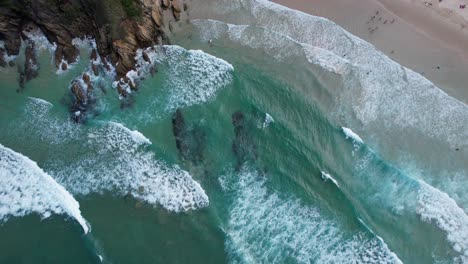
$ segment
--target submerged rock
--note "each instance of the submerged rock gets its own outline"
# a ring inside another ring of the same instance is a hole
[[[7,62],[5,61],[5,57],[6,51],[2,48],[0,48],[0,67],[5,67],[7,66]]]
[[[35,51],[35,46],[34,42],[30,42],[26,48],[25,53],[25,63],[24,67],[25,81],[29,81],[38,76],[38,72],[39,68],[36,50]]]
[[[175,139],[177,148],[180,155],[183,160],[191,162],[196,165],[203,162],[205,145],[206,145],[206,136],[203,130],[199,127],[195,125],[188,126],[185,121],[181,110],[177,109],[172,119],[173,132]]]
[[[239,171],[242,165],[246,162],[251,161],[255,161],[257,158],[256,149],[256,145],[252,140],[252,136],[249,129],[253,129],[255,126],[251,124],[250,119],[249,121],[241,111],[238,111],[232,114],[232,123],[234,127],[234,132],[235,136],[232,145],[232,150],[237,159],[237,163],[236,170]]]

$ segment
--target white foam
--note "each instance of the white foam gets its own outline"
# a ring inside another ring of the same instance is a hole
[[[38,98],[30,97],[24,108],[24,118],[22,122],[15,123],[15,127],[11,131],[21,131],[23,134],[17,136],[27,140],[34,141],[38,139],[42,142],[48,142],[48,144],[59,145],[71,140],[77,140],[78,138],[79,125],[75,124],[68,118],[64,120],[54,117],[51,112],[53,105],[46,101]]]
[[[407,159],[399,160],[394,157],[410,156],[412,161],[417,160],[418,164],[413,164],[423,171],[424,179],[452,196],[466,209],[466,190],[463,183],[465,178],[455,181],[457,175],[466,175],[465,163],[463,159],[468,142],[468,106],[449,96],[421,75],[399,65],[370,44],[347,32],[329,20],[309,15],[263,0],[220,0],[211,2],[200,8],[194,7],[191,13],[192,17],[219,19],[219,21],[205,19],[191,20],[198,31],[202,40],[211,39],[216,43],[241,50],[246,47],[258,54],[265,54],[281,63],[293,64],[313,73],[322,85],[299,92],[315,100],[320,110],[327,113],[332,122],[360,128],[360,133],[379,148],[380,153],[397,165],[407,169]],[[442,164],[450,164],[444,173],[453,181],[450,185],[436,179],[432,175],[442,178],[440,170]],[[443,155],[428,155],[429,147],[435,144],[442,146]],[[266,63],[266,71],[276,70],[285,71],[279,67]],[[309,80],[298,80],[299,87]],[[459,155],[453,153],[453,149],[460,149]],[[291,79],[280,74],[277,78]],[[328,86],[330,80],[337,82]],[[259,63],[258,67],[265,67]]]
[[[52,54],[54,53],[57,47],[56,43],[50,43],[49,41],[40,29],[35,29],[37,30],[29,31],[23,31],[23,32],[27,37],[30,40],[35,43],[35,49],[39,51],[48,51]]]
[[[227,62],[221,59],[198,50],[186,50],[178,46],[163,46],[163,48],[158,50],[158,55],[156,59],[158,63],[167,63],[169,75],[165,78],[166,82],[165,84],[166,88],[170,89],[168,109],[173,110],[182,107],[208,102],[222,88],[231,83],[232,79],[233,66]]]
[[[418,213],[423,221],[433,223],[442,230],[447,233],[447,240],[451,243],[452,247],[459,255],[454,261],[464,263],[468,263],[468,217],[464,210],[458,206],[456,202],[445,193],[435,188],[420,180],[419,182],[421,186],[419,192],[417,213]]]
[[[300,201],[293,198],[284,197],[277,192],[268,189],[264,178],[255,173],[244,171],[237,175],[233,175],[231,180],[223,179],[223,185],[226,185],[226,181],[234,181],[230,190],[234,198],[233,203],[230,207],[228,224],[224,228],[228,238],[226,244],[232,262],[263,263],[285,263],[289,262],[302,263],[401,263],[397,256],[389,250],[384,242],[371,234],[360,231],[351,234],[345,233],[337,222],[322,215],[318,209],[304,204]]]
[[[88,48],[86,49],[96,48],[96,43],[94,38],[87,36],[83,36],[85,37],[79,38],[77,37],[72,39],[72,45],[73,45],[77,48]]]
[[[86,234],[89,230],[88,226],[79,209],[79,204],[67,190],[57,183],[53,178],[38,167],[36,163],[31,160],[27,157],[8,148],[0,144],[0,219],[5,221],[11,216],[18,217],[33,213],[37,213],[45,218],[49,217],[52,213],[59,214],[67,214],[75,219],[82,227]]]
[[[15,60],[17,56],[15,55],[8,55],[6,51],[6,49],[3,56],[3,61],[5,61],[7,63],[11,62],[9,61],[13,61]],[[5,45],[4,41],[0,40],[0,49],[5,49]]]
[[[87,140],[82,142],[83,152],[75,154],[66,161],[59,159],[52,160],[47,164],[51,169],[51,174],[55,177],[74,194],[86,195],[92,193],[101,193],[109,191],[122,196],[130,194],[135,198],[153,205],[160,205],[171,211],[178,212],[192,210],[208,206],[209,200],[201,186],[186,172],[176,166],[170,166],[156,159],[153,154],[147,147],[152,142],[137,131],[133,131],[118,123],[111,122],[103,124],[98,128],[85,132]]]
[[[57,70],[56,69],[56,74],[61,75],[59,74],[63,74],[63,73],[68,71],[73,68],[74,65],[73,64],[69,64],[62,56],[62,58]],[[67,65],[67,69],[64,71],[62,68],[62,67],[64,64]]]
[[[270,114],[266,113],[265,114],[265,119],[262,126],[264,128],[268,127],[270,123],[273,123],[274,121],[273,117]]]
[[[53,104],[43,99],[34,97],[27,97],[31,100],[35,101],[40,104],[42,104],[48,107],[52,107],[53,105]]]
[[[342,130],[344,134],[345,134],[347,139],[350,138],[355,142],[363,144],[364,142],[360,137],[360,136],[353,132],[350,128],[342,127]]]
[[[340,187],[338,183],[331,175],[326,173],[322,171],[321,172],[322,179],[326,180],[325,181],[329,180],[333,182],[338,188]]]
[[[108,122],[111,124],[118,127],[123,130],[127,133],[132,136],[133,141],[137,143],[142,145],[145,144],[151,145],[152,143],[149,139],[145,137],[142,133],[136,130],[131,130],[119,123],[115,122]]]

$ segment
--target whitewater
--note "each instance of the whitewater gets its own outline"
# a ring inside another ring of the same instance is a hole
[[[262,0],[195,0],[189,5],[189,19],[171,25],[171,45],[148,47],[137,52],[135,69],[127,74],[129,85],[115,79],[115,69],[101,66],[105,58],[87,59],[96,44],[93,39],[74,39],[73,44],[80,48],[80,59],[64,71],[55,69],[50,56],[56,46],[49,43],[40,32],[27,33],[36,44],[40,63],[39,76],[26,84],[22,93],[16,93],[18,72],[16,68],[0,68],[0,231],[1,263],[43,260],[49,263],[436,263],[468,263],[468,195],[467,191],[468,107],[445,93],[422,76],[396,63],[369,44],[347,32],[329,20],[309,15]],[[86,111],[70,112],[72,99],[70,90],[74,81],[87,93],[87,85],[80,79],[87,73],[93,86]],[[122,84],[129,97],[119,96],[116,89]],[[25,55],[23,51],[14,59],[20,66]],[[84,119],[79,125],[71,120],[77,116]],[[131,89],[130,84],[139,86],[138,91]]]

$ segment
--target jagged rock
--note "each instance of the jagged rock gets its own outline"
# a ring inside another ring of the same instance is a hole
[[[79,55],[79,51],[75,46],[71,45],[71,41],[69,45],[58,45],[57,50],[56,48],[54,59],[55,57],[55,64],[58,69],[62,61],[62,59],[68,62],[69,63],[73,63],[77,62],[77,59]]]
[[[93,61],[97,61],[98,55],[96,49],[92,49],[92,51],[90,55],[90,59]]]
[[[68,64],[66,62],[62,62],[61,66],[61,70],[64,71],[66,71],[68,68]]]
[[[162,28],[164,19],[162,9],[171,9],[177,19],[184,7],[179,0],[172,1],[168,0],[135,0],[133,4],[138,5],[139,15],[134,17],[128,15],[119,1],[115,1],[115,6],[111,9],[106,5],[107,1],[85,0],[63,0],[59,1],[43,0],[25,1],[14,0],[8,1],[9,5],[0,7],[0,37],[5,43],[3,54],[0,53],[0,64],[5,64],[2,55],[18,55],[21,44],[21,30],[27,30],[26,26],[40,29],[49,41],[57,45],[54,60],[56,67],[65,70],[69,67],[62,60],[72,63],[76,62],[80,51],[72,44],[72,40],[77,37],[88,36],[96,40],[96,49],[92,51],[90,58],[93,62],[91,66],[94,76],[99,74],[99,66],[93,64],[101,58],[103,67],[109,72],[114,65],[116,73],[116,81],[135,68],[135,56],[138,49],[169,42]],[[25,66],[24,73],[20,78],[22,86],[31,75]],[[78,92],[75,84],[71,86],[71,91],[78,99],[80,95],[73,92]],[[127,92],[120,85],[119,92],[120,96],[127,96]],[[129,82],[131,89],[136,89],[134,82]],[[171,22],[172,17],[167,17],[167,21]]]
[[[121,96],[126,97],[127,97],[128,93],[122,86],[120,83],[118,84],[117,85],[117,90]]]
[[[172,12],[176,21],[179,21],[180,19],[182,9],[182,5],[180,1],[181,0],[172,0]]]
[[[99,72],[98,65],[97,65],[93,63],[91,64],[91,68],[92,70],[94,75],[97,76],[99,75]]]
[[[170,7],[171,5],[171,1],[169,0],[161,0],[162,7],[166,9]]]
[[[113,69],[111,67],[105,58],[104,58],[103,62],[104,68],[107,69],[105,70],[109,72]]]
[[[156,9],[151,11],[151,16],[153,20],[156,25],[156,26],[161,27],[162,23],[161,14],[158,9],[157,11]]]
[[[150,59],[148,54],[147,54],[145,50],[142,55],[144,60],[149,63],[151,63],[151,59]]]
[[[135,84],[131,79],[126,76],[125,75],[122,79],[125,84],[129,85],[130,89],[133,90],[137,90],[137,88]]]
[[[38,73],[38,68],[39,68],[38,64],[37,55],[35,50],[35,46],[34,42],[30,42],[28,46],[26,47],[25,52],[25,63],[24,68],[25,80],[26,82],[31,80],[36,77],[37,77]]]
[[[5,50],[7,55],[15,55],[19,54],[21,43],[20,32],[21,18],[13,10],[6,8],[1,7],[0,10],[0,32],[5,45]]]
[[[5,55],[6,51],[4,49],[0,48],[0,66],[2,67],[6,67],[7,65],[7,64],[4,58],[5,58]]]
[[[86,73],[84,73],[82,78],[85,83],[88,84],[89,84],[91,80],[90,81],[90,76]]]
[[[11,61],[10,60],[8,64],[10,67],[14,67],[15,66],[15,62],[12,60]]]
[[[148,18],[144,18],[142,23],[138,23],[137,26],[138,29],[135,31],[135,35],[138,41],[138,42],[142,44],[142,46],[149,46],[153,43],[154,39],[155,36],[153,34],[155,33],[153,29],[154,27],[153,22],[152,24],[152,19]]]
[[[86,104],[87,100],[87,95],[80,85],[78,81],[74,81],[71,87],[71,91],[75,98],[75,107],[73,107],[77,109],[79,108]]]
[[[182,9],[182,4],[180,0],[172,0],[172,7],[174,12],[181,13]]]

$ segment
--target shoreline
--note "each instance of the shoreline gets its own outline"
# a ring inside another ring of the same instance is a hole
[[[277,3],[312,15],[324,17],[331,20],[351,33],[372,44],[379,50],[398,63],[423,75],[446,93],[464,103],[468,105],[468,8],[459,10],[454,0],[444,0],[439,4],[438,0],[425,1],[421,0],[350,0],[346,1],[336,0],[271,0]],[[432,2],[427,7],[424,2]]]

